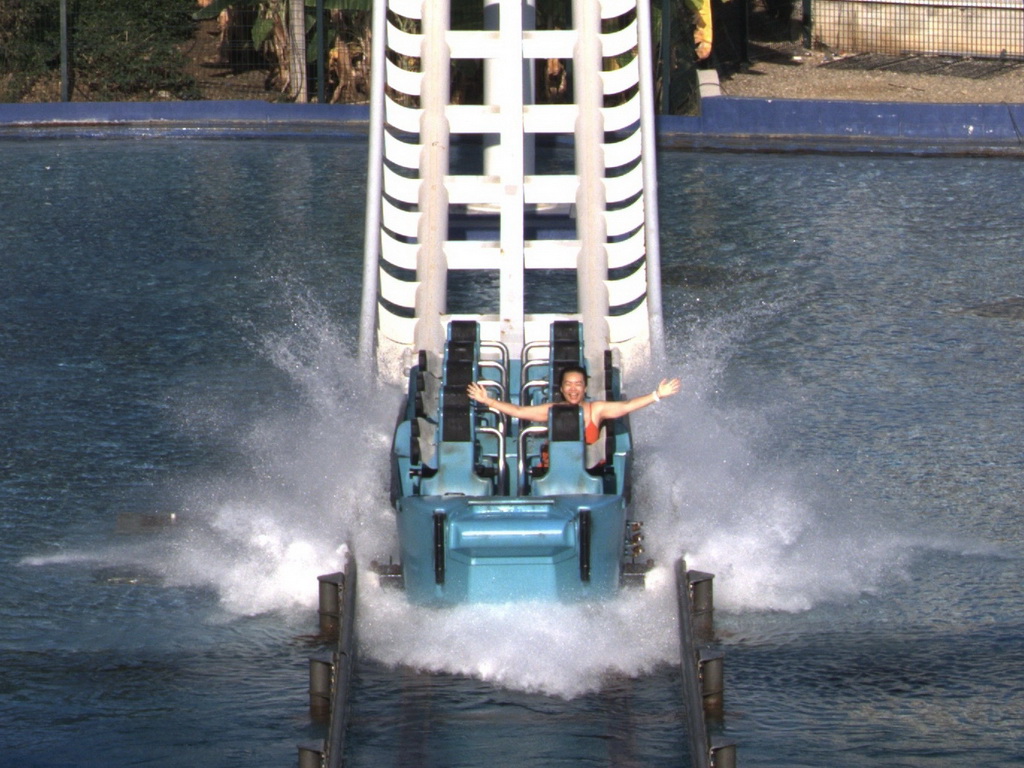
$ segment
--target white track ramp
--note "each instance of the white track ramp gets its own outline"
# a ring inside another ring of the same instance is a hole
[[[454,271],[479,272],[480,284],[498,285],[496,304],[458,317],[479,320],[482,340],[501,342],[511,349],[546,339],[553,319],[578,319],[584,323],[584,344],[592,374],[603,369],[603,350],[617,348],[627,369],[646,360],[662,344],[649,11],[634,0],[571,0],[572,29],[535,29],[535,7],[517,0],[485,3],[479,30],[452,30],[450,0],[392,0],[374,9],[373,73],[361,352],[387,379],[398,379],[413,349],[439,355],[445,341],[449,278]],[[527,314],[524,299],[529,270],[573,270],[577,289],[564,306],[543,314]],[[482,104],[453,103],[451,74],[459,60],[476,60],[484,72]],[[559,103],[539,103],[535,85],[549,69],[567,73],[567,98]],[[557,171],[534,167],[534,149],[542,133],[573,159]],[[463,162],[475,151],[477,162]]]

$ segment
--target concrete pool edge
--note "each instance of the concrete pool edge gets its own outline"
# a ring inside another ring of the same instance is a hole
[[[228,101],[106,102],[0,104],[0,138],[57,135],[122,135],[126,133],[168,136],[197,136],[218,135],[241,136],[316,135],[329,136],[365,134],[370,110],[366,105],[329,105],[274,103],[256,100]]]
[[[1024,154],[1024,104],[943,104],[900,102],[872,102],[742,98],[718,96],[702,99],[700,116],[667,116],[659,118],[659,135],[666,146],[713,149],[757,149],[783,151],[877,151],[905,153],[964,154]]]
[[[921,154],[1024,154],[1024,104],[945,104],[764,99],[717,96],[703,99],[699,116],[659,116],[659,143],[672,148],[772,151],[883,152]],[[46,135],[50,130],[59,135],[105,135],[127,131],[146,134],[195,136],[352,135],[365,133],[368,114],[367,105],[329,105],[274,103],[259,101],[189,101],[181,102],[96,102],[0,104],[0,138]]]

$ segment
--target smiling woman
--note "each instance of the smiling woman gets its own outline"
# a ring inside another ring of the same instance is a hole
[[[598,440],[600,427],[605,420],[619,418],[677,393],[680,388],[679,378],[663,379],[651,393],[623,401],[585,401],[587,374],[583,368],[568,367],[562,370],[559,389],[564,402],[573,405],[582,405],[587,444],[593,444]],[[467,385],[467,393],[471,399],[499,412],[522,420],[542,422],[547,420],[550,409],[558,404],[553,402],[533,405],[520,405],[491,398],[483,385],[474,382]]]

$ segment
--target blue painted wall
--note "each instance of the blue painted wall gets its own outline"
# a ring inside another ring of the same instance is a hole
[[[947,153],[1024,153],[1024,104],[939,104],[759,99],[719,96],[703,99],[700,117],[659,117],[659,132],[664,145],[698,148],[762,149],[805,151],[897,151]],[[0,137],[53,128],[83,133],[108,131],[112,128],[142,129],[166,134],[232,130],[257,134],[304,133],[342,134],[365,130],[369,109],[364,105],[320,105],[278,104],[259,101],[194,101],[186,102],[152,102],[0,104]]]
[[[952,151],[987,148],[1024,151],[1024,104],[941,104],[764,99],[713,97],[703,99],[699,117],[663,117],[659,119],[660,133],[695,144],[714,145],[717,141],[724,146],[739,141],[783,143],[796,140],[808,147],[819,145],[826,150],[840,142],[870,149],[883,147],[925,150],[930,147]]]

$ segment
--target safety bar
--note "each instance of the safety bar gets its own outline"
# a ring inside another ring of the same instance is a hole
[[[506,488],[507,477],[508,473],[507,466],[505,435],[506,420],[504,414],[493,408],[486,409],[496,415],[496,427],[477,426],[476,430],[477,434],[490,434],[496,437],[498,444],[498,452],[494,455],[498,462],[499,476],[499,488]],[[499,382],[485,379],[478,382],[483,387],[496,389],[499,393],[499,399],[504,399],[505,387]]]
[[[476,431],[478,435],[483,434],[491,435],[496,438],[498,446],[498,451],[497,455],[498,463],[498,486],[500,490],[506,487],[507,470],[505,436],[504,435],[504,425],[503,421],[499,421],[500,428],[488,427],[477,427]]]
[[[507,369],[510,357],[509,351],[507,345],[500,341],[494,340],[485,341],[481,340],[480,345],[481,350],[490,348],[497,349],[501,358],[502,365]]]
[[[545,366],[550,367],[550,361],[546,358],[538,358],[540,359],[529,360],[523,363],[521,373],[521,378],[526,380],[528,371],[532,368],[540,366]]]
[[[527,381],[522,387],[520,393],[520,405],[528,405],[527,392],[533,388],[545,387],[549,384],[547,380],[543,380],[537,379],[538,380]]]
[[[548,427],[545,425],[535,425],[521,429],[518,442],[517,481],[517,495],[525,495],[529,491],[526,487],[526,438],[532,435],[539,434],[548,434]]]
[[[494,380],[482,379],[477,381],[478,384],[486,388],[490,387],[498,390],[499,395],[498,399],[505,400],[506,388],[502,383]],[[501,413],[493,409],[488,409],[497,413]]]
[[[496,369],[499,373],[499,374],[503,392],[507,388],[508,378],[507,367],[502,363],[498,361],[480,359],[477,364],[480,369],[487,368]]]
[[[528,360],[530,352],[537,348],[544,348],[550,350],[551,345],[549,341],[543,340],[539,340],[533,341],[527,343],[523,346],[521,354],[524,361]],[[549,351],[548,357],[550,357],[550,353]]]

